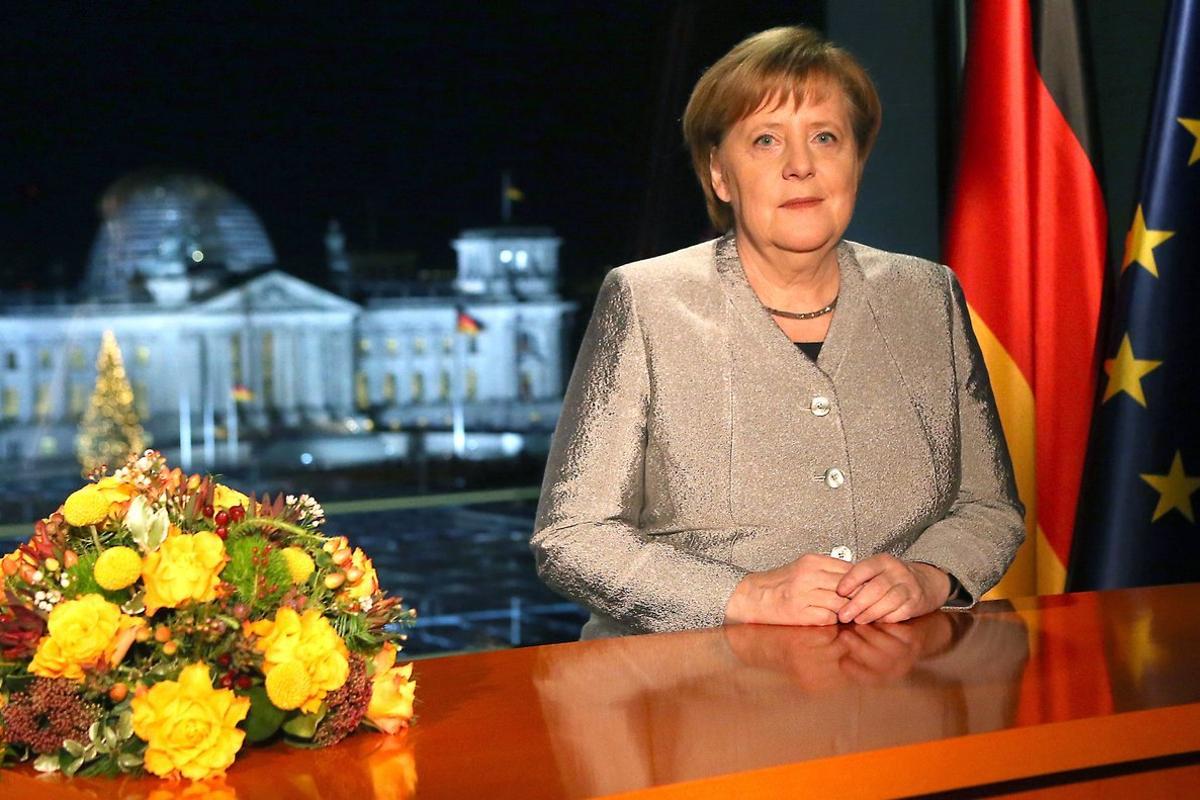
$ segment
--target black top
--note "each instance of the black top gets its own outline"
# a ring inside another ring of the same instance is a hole
[[[824,341],[815,341],[813,342],[794,342],[795,345],[807,356],[812,360],[816,361],[818,357]]]

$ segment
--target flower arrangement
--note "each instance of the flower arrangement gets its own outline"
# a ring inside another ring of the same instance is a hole
[[[36,523],[33,538],[2,558],[3,595],[0,599],[0,765],[32,759],[37,770],[86,775],[147,772],[163,777],[199,780],[224,773],[244,745],[280,739],[305,747],[334,744],[364,725],[392,734],[407,727],[413,715],[412,665],[395,665],[405,626],[415,615],[381,590],[372,561],[343,537],[323,534],[323,508],[309,495],[254,499],[211,479],[170,468],[159,453],[148,450],[108,476],[100,471],[50,516]]]

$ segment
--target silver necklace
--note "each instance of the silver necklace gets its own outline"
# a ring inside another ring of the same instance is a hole
[[[832,312],[836,306],[839,298],[835,294],[835,298],[825,307],[809,312],[792,312],[775,309],[764,305],[764,308],[773,315],[796,320],[805,320],[817,318]]]

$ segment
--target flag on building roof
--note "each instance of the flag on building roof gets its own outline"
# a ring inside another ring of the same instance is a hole
[[[475,335],[481,332],[485,327],[481,321],[469,314],[461,306],[457,310],[457,321],[456,326],[459,333],[471,335]]]
[[[1096,345],[1105,262],[1107,216],[1092,159],[1077,11],[1071,0],[994,1],[974,3],[966,66],[958,169],[944,258],[960,279],[989,372],[1026,513],[1027,539],[1012,568],[991,596],[1014,596],[1063,591],[1094,398]]]
[[[1169,6],[1160,56],[1157,86],[1145,142],[1140,178],[1117,281],[1113,310],[1106,335],[1101,385],[1070,575],[1071,589],[1114,588],[1200,580],[1200,533],[1194,495],[1200,488],[1200,293],[1200,1],[1174,0]]]

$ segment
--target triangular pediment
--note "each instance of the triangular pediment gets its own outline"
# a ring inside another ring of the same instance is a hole
[[[240,286],[228,289],[199,304],[198,309],[211,312],[231,311],[236,312],[319,311],[348,313],[354,313],[362,310],[358,304],[281,271],[274,270],[249,280]]]

